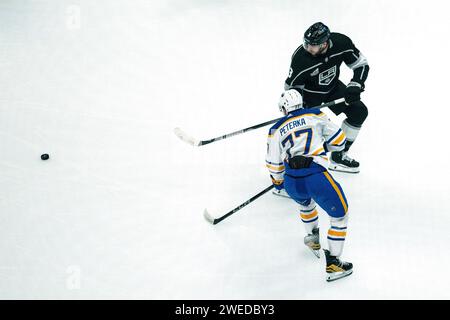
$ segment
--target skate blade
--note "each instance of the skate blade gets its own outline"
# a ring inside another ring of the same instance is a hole
[[[286,198],[291,198],[289,195],[284,193],[280,193],[273,191],[272,193],[277,196],[283,197]]]
[[[320,259],[320,250],[315,250],[311,248],[309,248],[312,253],[319,259]]]
[[[331,273],[327,274],[326,280],[327,282],[331,282],[348,276],[352,274],[353,272],[353,270],[354,269],[343,272],[339,272]]]
[[[351,173],[359,173],[360,171],[358,166],[358,168],[354,168],[342,167],[344,166],[330,164],[328,168],[329,170],[338,172]]]
[[[305,243],[305,244],[308,248],[316,257],[320,259],[320,251],[321,247],[320,244],[316,245],[312,242],[308,242],[310,243]]]

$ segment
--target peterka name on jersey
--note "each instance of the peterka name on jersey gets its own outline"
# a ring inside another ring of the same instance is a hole
[[[281,136],[285,135],[288,131],[300,126],[306,125],[306,122],[304,118],[301,118],[296,120],[288,122],[287,124],[280,128],[280,132]]]

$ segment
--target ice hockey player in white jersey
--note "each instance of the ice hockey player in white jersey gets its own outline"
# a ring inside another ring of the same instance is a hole
[[[327,234],[328,244],[328,250],[324,250],[326,259],[326,267],[327,281],[333,281],[349,275],[353,272],[353,264],[340,260],[346,236],[348,216],[348,204],[343,190],[340,185],[327,170],[328,160],[326,155],[327,151],[340,151],[345,147],[346,137],[342,129],[330,121],[326,114],[317,109],[302,109],[302,97],[298,91],[292,89],[283,93],[280,99],[279,109],[286,115],[270,128],[268,139],[266,163],[276,190],[284,187],[288,195],[300,205],[300,217],[304,224],[307,234],[304,239],[305,244],[319,259],[321,246],[320,241],[317,204],[330,216],[330,227]]]

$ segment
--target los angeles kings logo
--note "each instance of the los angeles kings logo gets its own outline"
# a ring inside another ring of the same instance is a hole
[[[336,75],[336,69],[337,69],[336,65],[324,71],[319,74],[319,85],[328,85],[332,82]]]

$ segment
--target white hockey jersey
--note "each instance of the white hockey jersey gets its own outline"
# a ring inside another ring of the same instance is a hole
[[[332,151],[339,151],[343,149],[346,141],[346,137],[344,133],[337,125],[330,121],[327,115],[318,109],[300,109],[291,113],[272,126],[269,132],[267,146],[266,165],[270,173],[275,184],[280,184],[284,181],[284,176],[286,161],[294,156],[301,155],[312,157],[314,162],[326,168],[328,167],[328,159],[325,152]]]

